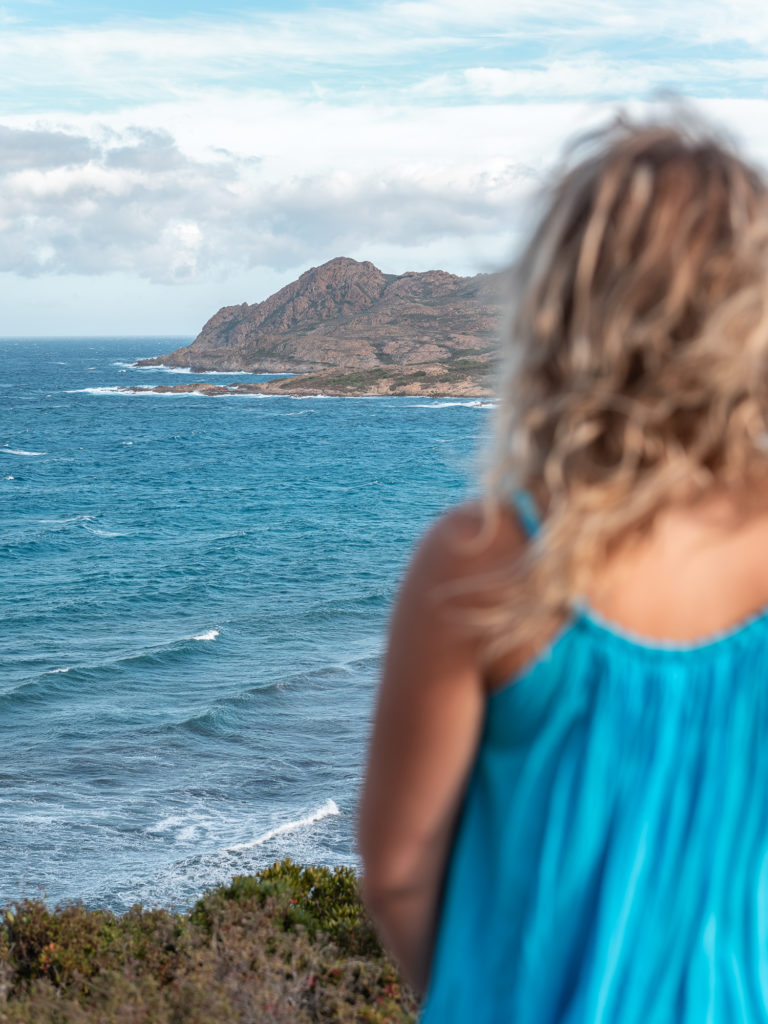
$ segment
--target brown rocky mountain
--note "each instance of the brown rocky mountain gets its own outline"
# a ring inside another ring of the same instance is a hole
[[[331,370],[374,371],[379,379],[396,370],[416,371],[422,365],[430,378],[462,365],[465,377],[480,379],[496,344],[500,318],[503,274],[460,277],[441,271],[396,275],[383,273],[371,263],[340,257],[308,271],[261,303],[223,307],[208,321],[192,344],[168,354],[142,361],[142,365],[185,366],[197,371],[214,370],[309,373],[324,377]]]

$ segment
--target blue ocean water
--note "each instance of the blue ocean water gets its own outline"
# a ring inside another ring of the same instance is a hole
[[[51,904],[72,898],[120,911],[134,904],[186,907],[203,889],[286,856],[305,862],[355,864],[355,812],[389,607],[413,542],[432,517],[473,492],[475,451],[489,424],[487,403],[401,398],[360,399],[122,394],[119,387],[212,378],[210,374],[174,377],[179,371],[133,368],[134,360],[168,351],[190,339],[0,340],[0,504],[4,529],[0,546],[0,852],[0,902],[42,894]],[[220,382],[251,376],[221,374]]]

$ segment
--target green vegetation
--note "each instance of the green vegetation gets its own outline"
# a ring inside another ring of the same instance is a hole
[[[490,362],[476,359],[456,359],[443,365],[442,372],[435,378],[436,382],[449,384],[469,378],[473,378],[486,384],[490,383],[495,367]]]
[[[319,386],[333,388],[363,389],[376,385],[381,379],[390,377],[390,372],[386,367],[367,370],[341,371],[337,373],[329,372],[307,375],[307,381],[316,381]],[[301,378],[293,378],[280,383],[280,387],[287,391],[291,391],[291,384],[301,383]]]
[[[24,900],[0,911],[0,1024],[235,1024],[304,1024],[308,1022],[363,1022],[367,1024],[408,1024],[416,1019],[416,1001],[383,951],[359,899],[355,874],[350,868],[301,867],[286,859],[252,877],[235,877],[230,885],[211,890],[185,915],[135,907],[121,917],[73,903],[50,911],[42,901]]]
[[[298,376],[275,383],[274,388],[290,393],[316,389],[322,392],[336,392],[356,394],[374,393],[383,386],[392,393],[416,385],[420,385],[416,393],[428,393],[429,389],[450,386],[470,380],[479,387],[486,386],[491,366],[487,359],[477,358],[462,358],[427,366],[390,365],[364,370],[350,370],[326,371]]]

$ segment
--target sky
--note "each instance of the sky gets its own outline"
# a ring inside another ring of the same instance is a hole
[[[370,260],[387,273],[440,268],[460,275],[495,270],[508,263],[526,229],[537,188],[548,179],[566,140],[624,109],[640,114],[660,91],[673,91],[728,131],[750,158],[768,167],[768,6],[755,0],[648,0],[644,4],[596,0],[339,0],[198,1],[168,0],[0,0],[0,336],[195,335],[220,306],[260,301],[304,271],[338,255]]]

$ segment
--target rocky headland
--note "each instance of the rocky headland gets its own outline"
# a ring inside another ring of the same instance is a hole
[[[196,372],[246,371],[256,373],[288,373],[292,376],[259,383],[161,385],[151,390],[162,392],[197,391],[212,395],[249,393],[355,395],[413,395],[487,397],[492,394],[490,383],[501,317],[503,274],[489,274],[461,277],[440,271],[386,275],[371,263],[341,257],[311,269],[261,303],[223,307],[207,322],[193,343],[168,354],[140,361],[139,366],[186,367]]]

